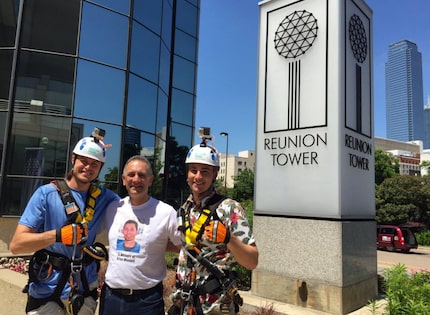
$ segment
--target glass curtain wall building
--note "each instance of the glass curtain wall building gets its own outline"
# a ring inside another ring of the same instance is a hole
[[[424,129],[425,135],[424,133],[423,149],[430,149],[430,95],[428,95],[427,102],[424,106],[424,116],[423,114],[424,122]]]
[[[200,0],[92,0],[1,0],[0,5],[0,215],[20,215],[35,188],[56,178],[63,178],[70,167],[71,150],[81,137],[90,135],[95,127],[106,130],[105,143],[113,145],[107,151],[108,156],[99,179],[101,183],[121,193],[120,176],[124,162],[132,155],[142,154],[152,161],[156,176],[152,194],[171,203],[180,202],[186,190],[184,161],[187,150],[193,144]]]
[[[422,58],[415,44],[406,40],[389,45],[388,56],[388,60],[385,65],[386,87],[386,110],[387,138],[390,139],[402,141],[424,140],[423,100]]]

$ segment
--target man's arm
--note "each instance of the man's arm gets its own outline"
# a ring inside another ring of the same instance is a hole
[[[13,254],[18,254],[31,253],[46,247],[55,243],[56,241],[56,230],[52,230],[40,233],[38,233],[34,230],[22,224],[18,224],[14,235],[10,244],[10,249]]]
[[[230,240],[227,245],[228,248],[234,256],[237,262],[244,267],[250,270],[255,269],[258,263],[258,257],[259,255],[257,246],[254,244],[245,244],[237,237],[231,234]]]
[[[55,243],[56,242],[60,242],[66,245],[74,245],[79,244],[87,238],[88,234],[88,229],[85,225],[78,223],[74,224],[69,224],[55,230],[55,229],[39,233],[32,229],[22,224],[18,224],[14,235],[10,245],[11,252],[14,254],[30,253],[39,250]]]

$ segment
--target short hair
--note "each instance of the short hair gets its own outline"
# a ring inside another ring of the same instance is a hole
[[[136,228],[137,231],[138,227],[138,223],[136,221],[129,219],[131,220],[127,220],[124,224],[123,228],[126,228],[124,227],[128,224],[134,224]]]
[[[127,160],[127,161],[124,166],[123,173],[124,175],[124,172],[128,164],[133,161],[138,160],[144,162],[148,167],[148,173],[151,175],[153,175],[153,173],[151,164],[147,158],[143,156],[139,155],[135,155],[131,157]]]

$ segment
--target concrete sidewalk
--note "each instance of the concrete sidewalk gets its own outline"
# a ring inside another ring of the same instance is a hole
[[[268,308],[272,307],[274,311],[278,314],[295,315],[329,315],[330,313],[320,311],[293,305],[284,303],[277,301],[259,297],[252,294],[248,291],[240,291],[240,294],[244,301],[243,309],[252,311],[261,308]],[[355,311],[347,314],[350,315],[382,315],[384,310],[385,300],[377,301],[377,309],[374,313],[367,305]]]
[[[0,269],[0,293],[2,305],[0,311],[0,315],[20,315],[25,314],[26,294],[22,293],[22,290],[25,286],[27,282],[28,278],[27,276],[11,270],[7,269]]]
[[[21,292],[27,281],[27,276],[8,269],[0,269],[0,293],[2,304],[0,315],[21,315],[25,313],[26,295]],[[254,311],[260,308],[272,308],[277,314],[298,315],[328,315],[328,313],[292,305],[252,295],[249,291],[241,291],[240,294],[244,301],[243,311],[244,310]],[[383,306],[378,307],[377,312],[373,313],[369,307],[365,306],[360,309],[347,315],[363,315],[382,314],[384,301],[383,300],[378,302],[378,304]]]

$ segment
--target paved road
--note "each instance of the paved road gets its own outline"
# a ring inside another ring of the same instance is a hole
[[[396,252],[391,252],[379,250],[377,251],[377,255],[378,269],[389,268],[400,263],[405,265],[408,269],[413,270],[426,269],[430,271],[430,247],[419,247],[418,249],[412,250],[408,253]]]

